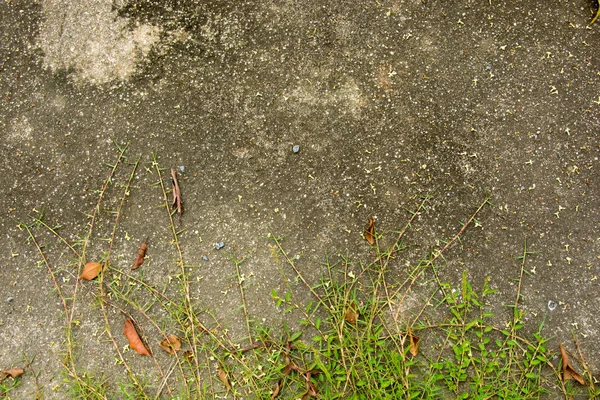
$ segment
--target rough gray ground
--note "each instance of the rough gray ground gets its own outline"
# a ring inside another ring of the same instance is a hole
[[[118,265],[128,269],[140,241],[148,237],[150,246],[146,278],[159,286],[178,271],[164,215],[155,175],[147,171],[155,151],[162,167],[183,167],[182,180],[185,214],[178,220],[186,262],[197,267],[192,295],[222,318],[237,338],[246,331],[228,255],[249,256],[241,268],[248,281],[249,314],[277,326],[283,318],[270,299],[270,289],[281,289],[282,279],[264,238],[270,230],[285,237],[285,245],[312,282],[319,280],[326,252],[363,256],[370,251],[361,235],[370,216],[375,216],[378,229],[390,231],[402,227],[420,195],[432,195],[428,210],[417,223],[420,231],[411,237],[425,248],[452,236],[489,192],[493,203],[480,214],[481,227],[471,227],[446,256],[448,263],[439,274],[456,285],[465,269],[476,288],[490,275],[500,319],[508,320],[508,312],[499,305],[513,303],[524,242],[531,253],[522,289],[522,303],[533,330],[545,317],[545,335],[570,344],[574,332],[593,371],[600,370],[598,300],[600,253],[599,135],[600,123],[600,26],[588,26],[596,2],[587,0],[545,2],[535,1],[328,0],[232,2],[219,1],[4,0],[0,2],[0,127],[2,159],[0,221],[3,244],[0,254],[0,367],[18,366],[32,356],[47,398],[64,398],[60,364],[64,338],[60,302],[36,251],[16,225],[41,211],[70,241],[85,234],[88,214],[116,155],[114,143],[130,143],[127,158],[143,160],[127,201],[114,250]],[[81,320],[80,343],[98,343],[81,350],[80,367],[107,376],[117,373],[109,344],[97,339],[105,325],[98,315]],[[75,274],[69,254],[58,246],[48,248],[50,261],[64,285],[73,285]],[[25,375],[14,397],[29,398],[35,390],[32,375]],[[115,206],[122,190],[114,187],[107,192],[108,208]],[[99,257],[105,244],[94,241],[88,258]],[[99,220],[100,231],[108,231],[112,220],[108,215]],[[224,250],[214,251],[213,242],[225,241]],[[549,300],[559,305],[550,312]]]

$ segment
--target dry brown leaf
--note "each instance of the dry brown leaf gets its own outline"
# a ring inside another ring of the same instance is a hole
[[[134,350],[139,354],[143,355],[150,356],[150,352],[146,347],[139,336],[132,320],[127,318],[124,325],[124,334],[128,340],[130,348]]]
[[[228,391],[231,390],[231,385],[229,381],[227,373],[221,368],[219,368],[218,375],[218,379],[224,384]]]
[[[285,366],[282,372],[284,377],[290,374],[293,369],[293,366],[291,362],[291,359],[286,355],[284,359],[285,361]]]
[[[316,386],[310,381],[310,373],[308,373],[305,377],[307,385],[307,391],[302,398],[303,400],[306,399],[310,399],[311,397],[318,398],[320,397],[317,392]]]
[[[3,380],[10,376],[10,377],[15,378],[16,378],[24,374],[24,369],[20,368],[13,368],[6,370],[2,370],[1,375],[1,380]]]
[[[368,229],[365,231],[364,235],[369,244],[374,245],[375,243],[375,231],[374,222],[373,218],[370,218],[369,225]]]
[[[131,269],[134,270],[138,268],[142,265],[144,261],[147,248],[147,243],[144,241],[140,246],[139,250],[133,265]]]
[[[179,351],[181,347],[181,343],[178,337],[173,335],[172,335],[161,341],[159,345],[163,349],[168,353],[173,356],[177,351]]]
[[[171,175],[173,186],[173,195],[172,208],[176,208],[178,214],[182,214],[182,207],[181,194],[179,185],[177,177],[177,173],[175,169],[171,169]]]
[[[96,262],[89,262],[84,265],[81,275],[80,274],[79,278],[85,280],[92,280],[96,278],[102,270],[103,268],[103,264]]]
[[[409,340],[410,344],[409,351],[413,356],[417,356],[418,352],[418,348],[420,339],[418,336],[413,335],[410,325],[408,327],[408,332]]]
[[[346,306],[344,315],[344,319],[351,324],[356,326],[359,316],[358,309],[356,304],[353,300],[350,304],[350,305]]]
[[[585,385],[585,381],[581,375],[575,371],[572,365],[569,360],[567,353],[561,342],[559,346],[560,350],[562,363],[563,376],[562,377],[563,382],[571,379],[575,379],[579,383],[582,385]]]
[[[271,400],[275,399],[279,394],[281,390],[283,382],[283,379],[281,379],[277,384],[275,387],[271,396]]]

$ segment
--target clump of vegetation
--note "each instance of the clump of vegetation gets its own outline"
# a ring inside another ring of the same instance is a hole
[[[141,158],[129,163],[126,157],[127,146],[117,147],[117,159],[98,193],[98,202],[88,217],[88,232],[73,244],[40,214],[20,226],[39,253],[40,265],[45,269],[63,306],[65,329],[64,368],[72,398],[90,399],[123,398],[260,398],[392,399],[469,398],[539,398],[548,392],[569,398],[577,392],[597,396],[594,380],[579,351],[576,357],[585,372],[580,376],[561,345],[561,369],[555,364],[556,352],[549,348],[541,320],[536,332],[524,334],[521,286],[529,253],[525,242],[521,258],[521,271],[508,325],[496,326],[493,313],[494,293],[489,278],[478,291],[473,288],[465,271],[459,288],[439,279],[445,253],[477,219],[490,200],[486,198],[444,246],[416,256],[405,238],[419,216],[427,213],[428,198],[422,199],[407,215],[407,224],[395,233],[379,233],[372,219],[364,236],[373,252],[369,262],[341,256],[326,259],[322,281],[311,284],[286,251],[284,239],[270,232],[267,244],[282,275],[284,292],[271,291],[272,300],[290,320],[298,321],[301,329],[293,331],[284,322],[277,330],[267,323],[259,323],[249,315],[241,259],[232,256],[247,337],[244,343],[234,342],[212,309],[193,300],[190,289],[190,267],[184,260],[174,216],[181,208],[182,196],[171,171],[172,184],[155,156],[146,168],[156,175],[156,189],[161,195],[164,221],[171,231],[171,242],[177,254],[176,290],[150,285],[138,271],[119,269],[112,262],[112,249]],[[104,323],[104,332],[98,339],[112,343],[115,361],[113,369],[126,372],[123,379],[99,376],[82,368],[77,349],[82,303],[89,301],[90,291],[97,306],[94,310]],[[69,286],[59,278],[39,237],[49,234],[72,255],[78,279]],[[112,225],[102,243],[105,249],[99,260],[88,260],[88,250],[101,213],[112,216]],[[124,335],[137,356],[153,358],[152,371],[136,369],[121,345]],[[110,185],[122,191],[111,212],[101,208]],[[136,255],[132,254],[133,269],[144,270],[144,255],[148,247],[144,241]],[[148,344],[147,337],[161,337],[157,351],[169,356],[157,357]],[[0,381],[0,395],[8,398],[15,383],[6,384]],[[173,202],[169,201],[169,185],[176,189]],[[129,168],[128,173],[117,179],[117,170]]]

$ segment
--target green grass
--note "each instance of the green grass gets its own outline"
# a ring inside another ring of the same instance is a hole
[[[131,162],[126,158],[127,146],[117,148],[117,160],[109,166],[110,172],[98,194],[97,204],[88,216],[88,231],[78,240],[70,243],[57,227],[51,226],[41,214],[20,225],[39,254],[39,266],[44,268],[62,304],[65,329],[64,360],[65,379],[71,398],[92,399],[216,398],[303,399],[318,397],[328,399],[405,399],[458,398],[487,399],[533,399],[558,396],[568,398],[578,393],[591,397],[599,396],[581,353],[571,357],[578,359],[589,387],[561,379],[561,371],[540,320],[536,331],[527,333],[524,327],[520,287],[526,278],[526,261],[532,256],[524,242],[517,288],[507,324],[498,323],[492,311],[499,309],[490,278],[478,289],[473,289],[466,270],[458,288],[441,279],[447,250],[460,241],[465,231],[478,223],[479,214],[490,203],[487,198],[441,247],[418,254],[406,238],[420,216],[427,216],[427,197],[407,212],[407,224],[397,232],[376,233],[371,257],[364,261],[351,256],[324,257],[322,280],[311,283],[287,252],[285,240],[271,232],[265,241],[280,272],[284,291],[271,291],[272,301],[297,328],[258,322],[249,312],[243,268],[244,258],[229,255],[240,300],[240,310],[247,336],[242,343],[232,340],[225,325],[209,306],[198,303],[191,295],[191,272],[194,268],[186,263],[169,198],[169,183],[155,155],[145,168],[156,176],[156,183],[147,189],[157,191],[162,196],[163,220],[158,222],[169,226],[178,272],[168,287],[158,288],[148,283],[142,274],[116,268],[112,262],[112,251],[121,218],[127,211],[127,200],[142,159]],[[122,317],[134,320],[144,338],[178,335],[183,347],[166,363],[154,355],[150,370],[135,369],[123,354]],[[99,340],[111,343],[116,373],[108,376],[85,370],[78,351],[80,318],[79,307],[90,307],[105,327]],[[85,263],[91,245],[100,246],[105,269],[96,281],[85,287],[96,301],[91,304],[79,280],[69,286],[60,280],[41,238],[50,235],[54,244],[70,252],[77,276]],[[18,381],[8,380],[0,382],[0,397],[9,398]],[[109,189],[119,194],[108,207],[103,209]]]

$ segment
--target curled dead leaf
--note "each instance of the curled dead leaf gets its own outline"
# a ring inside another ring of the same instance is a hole
[[[134,270],[138,268],[142,265],[144,261],[147,248],[147,243],[144,241],[140,246],[139,250],[133,265],[131,269]]]
[[[20,368],[13,368],[6,370],[2,370],[1,375],[1,380],[3,380],[7,378],[8,377],[16,378],[24,374],[24,369]]]
[[[89,262],[84,265],[81,275],[80,274],[79,278],[85,280],[92,280],[96,278],[102,270],[103,268],[103,264],[96,262]]]
[[[572,365],[569,360],[567,353],[561,342],[559,346],[560,349],[563,373],[562,378],[563,382],[571,379],[575,379],[579,383],[582,385],[585,385],[585,381],[581,375],[575,371]]]
[[[271,399],[272,400],[278,397],[279,394],[281,390],[283,382],[283,379],[281,379],[276,385],[272,392]]]
[[[232,388],[230,383],[229,380],[227,373],[220,367],[218,373],[218,378],[224,385],[227,388],[228,392]]]
[[[303,400],[306,399],[310,399],[311,397],[318,398],[320,397],[318,393],[317,394],[317,389],[313,382],[311,382],[310,377],[310,373],[309,371],[305,377],[305,378],[307,385],[307,391],[302,398]]]
[[[375,231],[374,222],[373,218],[370,218],[369,225],[368,229],[365,231],[364,236],[370,245],[374,245],[375,243]]]
[[[351,324],[356,326],[359,316],[358,309],[356,304],[357,303],[353,301],[348,305],[346,306],[344,314],[344,319]]]
[[[409,324],[408,329],[409,344],[410,343],[409,351],[413,356],[417,356],[418,352],[418,348],[420,339],[418,336],[413,335],[412,329],[411,328]]]
[[[143,355],[150,356],[150,352],[146,347],[139,336],[133,322],[134,321],[130,319],[126,319],[124,326],[124,334],[128,340],[130,348],[134,350],[139,354]]]
[[[177,177],[177,173],[175,169],[171,169],[171,177],[173,186],[172,195],[173,193],[172,208],[176,208],[178,214],[182,214],[182,206],[181,193]]]
[[[178,337],[174,335],[172,335],[161,341],[159,345],[163,349],[168,353],[173,356],[177,351],[179,351],[181,347],[181,343]]]

